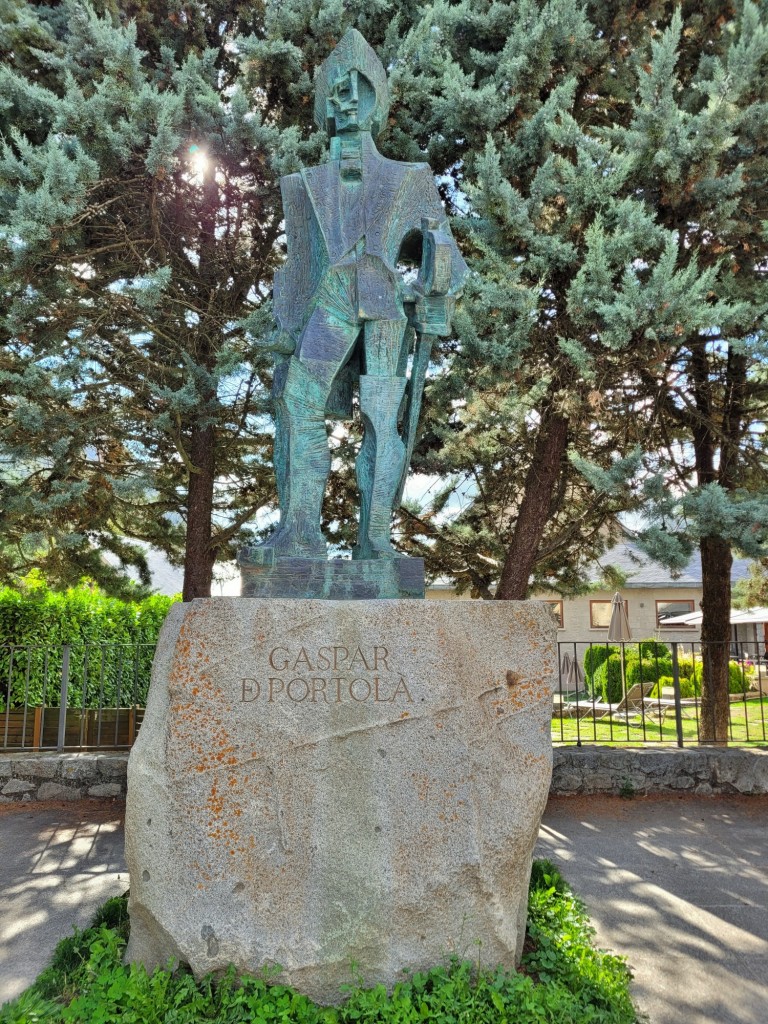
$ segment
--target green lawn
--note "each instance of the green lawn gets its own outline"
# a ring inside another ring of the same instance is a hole
[[[648,743],[677,743],[677,733],[673,712],[667,712],[662,724],[651,714],[624,719],[602,719],[594,722],[591,715],[584,718],[554,718],[552,724],[552,742],[576,743],[580,740],[587,743],[615,743],[633,745]],[[768,696],[752,698],[731,704],[731,742],[739,744],[753,743],[768,744]],[[696,745],[697,741],[697,720],[698,708],[685,708],[682,722],[684,744]]]

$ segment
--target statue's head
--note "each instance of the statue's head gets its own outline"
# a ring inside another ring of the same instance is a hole
[[[385,70],[375,52],[357,30],[349,29],[330,55],[318,68],[315,75],[315,120],[319,127],[325,127],[331,137],[357,131],[370,131],[374,138],[380,132],[389,110],[389,95]]]

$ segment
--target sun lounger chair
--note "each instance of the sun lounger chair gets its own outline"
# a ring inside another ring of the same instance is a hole
[[[587,700],[562,706],[561,717],[593,717],[596,721],[610,717],[617,718],[626,718],[642,713],[643,697],[647,697],[655,685],[654,681],[638,683],[631,686],[622,700],[616,703],[609,703]]]

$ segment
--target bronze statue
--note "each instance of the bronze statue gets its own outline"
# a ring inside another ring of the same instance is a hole
[[[426,368],[434,336],[449,334],[453,309],[468,269],[454,241],[428,164],[392,161],[379,154],[374,141],[386,119],[389,103],[385,70],[375,53],[356,29],[350,29],[316,73],[315,120],[331,137],[328,162],[281,178],[288,257],[274,281],[274,310],[280,331],[273,345],[277,355],[273,392],[276,433],[274,454],[281,519],[273,536],[250,553],[264,562],[286,557],[326,559],[326,544],[320,529],[322,500],[331,466],[325,419],[351,417],[353,388],[358,387],[364,435],[356,466],[361,502],[358,540],[352,559],[393,559],[399,557],[390,539],[392,510],[400,500],[415,437]],[[409,260],[421,265],[417,281],[407,286],[397,265]],[[409,347],[416,332],[411,374],[407,377]]]

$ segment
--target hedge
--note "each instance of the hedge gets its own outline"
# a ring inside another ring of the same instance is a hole
[[[38,573],[31,573],[18,588],[0,587],[0,709],[24,705],[58,705],[64,646],[69,645],[70,666],[68,704],[74,707],[91,707],[145,703],[153,655],[160,629],[174,598],[158,595],[134,602],[109,597],[87,581],[64,592],[52,591]]]

